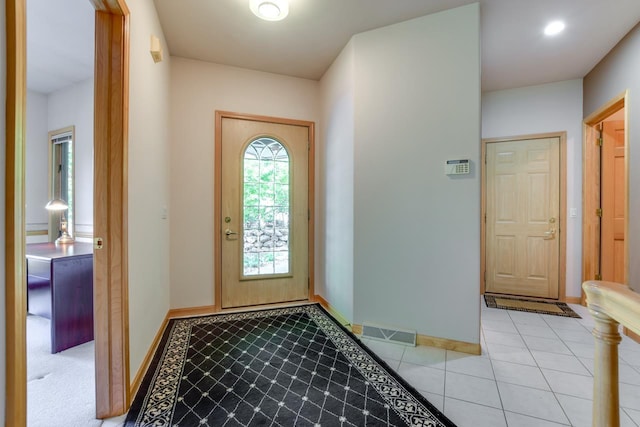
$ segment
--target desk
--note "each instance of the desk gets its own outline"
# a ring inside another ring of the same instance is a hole
[[[76,242],[72,244],[60,245],[49,243],[26,244],[28,309],[29,313],[51,319],[51,352],[56,353],[71,347],[93,340],[93,261],[92,244]]]

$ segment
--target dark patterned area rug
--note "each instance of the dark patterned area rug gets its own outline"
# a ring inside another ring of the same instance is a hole
[[[564,302],[551,302],[527,299],[525,298],[490,295],[485,294],[484,296],[487,307],[494,308],[527,312],[542,314],[546,314],[567,317],[582,318]]]
[[[409,426],[455,427],[455,425],[339,324],[317,304],[285,308],[171,320],[127,417],[125,426]]]

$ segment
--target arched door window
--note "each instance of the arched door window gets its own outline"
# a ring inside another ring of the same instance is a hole
[[[243,276],[281,275],[290,273],[290,247],[289,243],[290,225],[290,156],[285,147],[273,138],[263,137],[252,141],[245,151],[243,161],[243,224]]]

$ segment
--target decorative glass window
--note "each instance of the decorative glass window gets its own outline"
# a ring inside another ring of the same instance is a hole
[[[271,138],[264,137],[255,140],[248,146],[244,154],[243,165],[244,176],[243,183],[243,213],[244,217],[243,238],[243,276],[290,274],[290,246],[289,242],[290,230],[290,159],[286,148],[279,142]]]

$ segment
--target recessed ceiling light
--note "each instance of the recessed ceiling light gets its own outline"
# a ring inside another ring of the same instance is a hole
[[[288,15],[289,9],[288,0],[250,0],[250,10],[257,16],[262,19],[270,21],[278,21],[283,19]]]
[[[558,34],[564,30],[565,26],[564,22],[560,21],[553,21],[546,26],[544,30],[544,34],[548,36],[553,36]]]

